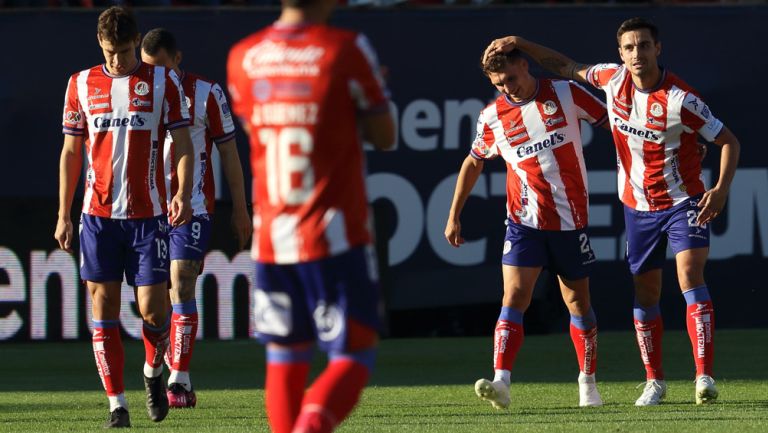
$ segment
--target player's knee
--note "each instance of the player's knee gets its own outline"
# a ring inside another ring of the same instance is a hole
[[[505,290],[502,302],[503,306],[511,307],[517,310],[522,312],[526,311],[529,306],[532,298],[521,290],[511,290]]]
[[[703,269],[695,264],[691,263],[684,263],[678,266],[678,278],[681,289],[686,290],[704,284],[704,280]]]
[[[165,325],[168,319],[168,312],[164,309],[155,309],[148,311],[142,313],[142,320],[151,326],[159,328]]]

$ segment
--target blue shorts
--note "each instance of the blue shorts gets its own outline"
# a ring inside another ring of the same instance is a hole
[[[692,248],[709,248],[710,228],[708,224],[700,226],[695,223],[700,210],[697,205],[701,195],[689,199],[669,209],[658,211],[637,211],[624,205],[624,212],[627,242],[626,257],[632,274],[639,274],[651,270],[661,268],[665,260],[667,243],[675,254]]]
[[[208,249],[211,234],[212,224],[212,218],[209,214],[193,215],[191,222],[183,225],[171,228],[170,235],[170,256],[171,260],[191,260],[202,261]]]
[[[255,290],[252,299],[254,335],[264,343],[291,344],[316,341],[321,349],[330,352],[342,352],[356,342],[350,341],[350,320],[373,331],[378,331],[380,325],[379,310],[379,290],[375,268],[374,254],[372,247],[357,247],[339,255],[309,262],[286,265],[255,263]]]
[[[593,264],[596,260],[595,254],[591,247],[588,236],[585,229],[562,231],[541,230],[514,223],[507,219],[507,227],[502,258],[502,264],[511,266],[530,267],[544,267],[568,280],[578,280],[589,276]]]
[[[82,214],[80,224],[80,250],[81,258],[80,273],[83,280],[96,282],[123,281],[123,275],[130,286],[145,286],[163,282],[169,279],[168,235],[169,227],[166,215],[151,218],[121,220]]]

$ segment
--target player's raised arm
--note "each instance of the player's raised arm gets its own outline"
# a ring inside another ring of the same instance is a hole
[[[721,147],[720,169],[717,184],[711,189],[705,192],[699,202],[700,211],[697,220],[697,224],[702,225],[707,223],[719,215],[723,208],[727,199],[731,183],[735,174],[740,152],[740,144],[736,136],[724,125],[723,129],[713,142]]]
[[[458,176],[454,194],[448,217],[445,230],[445,237],[452,246],[458,247],[465,242],[461,235],[461,231],[460,216],[467,199],[483,169],[484,165],[484,161],[468,155],[463,162]]]
[[[59,207],[57,224],[54,237],[58,242],[61,249],[72,252],[71,246],[73,235],[73,227],[70,215],[74,193],[78,183],[82,166],[82,152],[83,136],[65,135],[63,146],[60,158],[59,193]]]
[[[544,46],[535,43],[518,36],[507,36],[507,37],[496,39],[486,48],[484,59],[490,56],[510,51],[516,48],[525,53],[547,70],[553,73],[566,78],[586,83],[587,81],[587,71],[593,65],[578,63],[566,56],[556,51]]]

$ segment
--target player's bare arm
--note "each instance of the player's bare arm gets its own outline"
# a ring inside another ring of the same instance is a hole
[[[252,223],[247,208],[245,196],[244,180],[239,156],[236,145],[234,138],[218,145],[223,172],[227,180],[233,203],[233,208],[231,224],[233,230],[238,240],[239,249],[242,250],[246,244],[252,233]]]
[[[714,187],[704,193],[698,205],[701,209],[697,219],[697,224],[702,225],[711,221],[720,214],[726,202],[732,180],[735,174],[740,152],[740,143],[733,133],[724,125],[723,130],[714,141],[721,148],[720,169],[718,181]]]
[[[366,115],[361,118],[362,134],[364,140],[372,144],[378,150],[387,150],[393,148],[395,141],[395,132],[394,122],[391,114],[388,110],[387,112]]]
[[[460,216],[467,199],[482,171],[484,166],[484,162],[468,155],[463,162],[458,176],[454,195],[444,233],[447,240],[452,246],[458,247],[465,242],[461,235],[461,231]]]
[[[566,56],[554,50],[524,39],[518,36],[509,36],[492,41],[486,49],[484,57],[484,62],[490,56],[500,53],[508,52],[516,48],[525,53],[547,70],[553,73],[566,78],[586,83],[587,81],[586,76],[588,69],[593,65],[578,63]]]
[[[192,187],[192,173],[194,161],[193,148],[188,126],[172,130],[171,134],[174,144],[174,159],[177,165],[176,170],[178,177],[179,187],[177,193],[172,199],[170,213],[171,225],[177,226],[190,222],[192,215],[191,199]]]
[[[59,206],[57,223],[54,236],[58,242],[61,249],[72,252],[73,227],[70,214],[74,193],[78,183],[82,166],[82,151],[83,137],[70,135],[65,135],[60,160],[59,191]]]

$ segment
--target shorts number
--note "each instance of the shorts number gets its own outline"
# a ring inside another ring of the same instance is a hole
[[[196,221],[191,223],[191,227],[192,231],[191,235],[194,239],[199,240],[201,235],[201,224]]]
[[[313,137],[305,127],[285,127],[281,129],[265,128],[259,128],[259,141],[266,146],[266,177],[269,202],[273,205],[278,205],[282,202],[287,205],[301,205],[311,197],[314,187],[314,174],[309,156],[313,149]]]
[[[582,254],[583,253],[590,253],[591,250],[588,237],[586,233],[581,233],[579,236],[580,246]]]
[[[165,240],[163,239],[156,238],[155,241],[156,242],[158,258],[161,259],[165,259],[167,258],[168,250],[168,246]]]
[[[687,214],[688,220],[688,226],[691,227],[697,227],[706,228],[706,223],[704,224],[699,225],[696,221],[698,217],[699,213],[698,211],[694,210],[688,210],[686,216]]]

